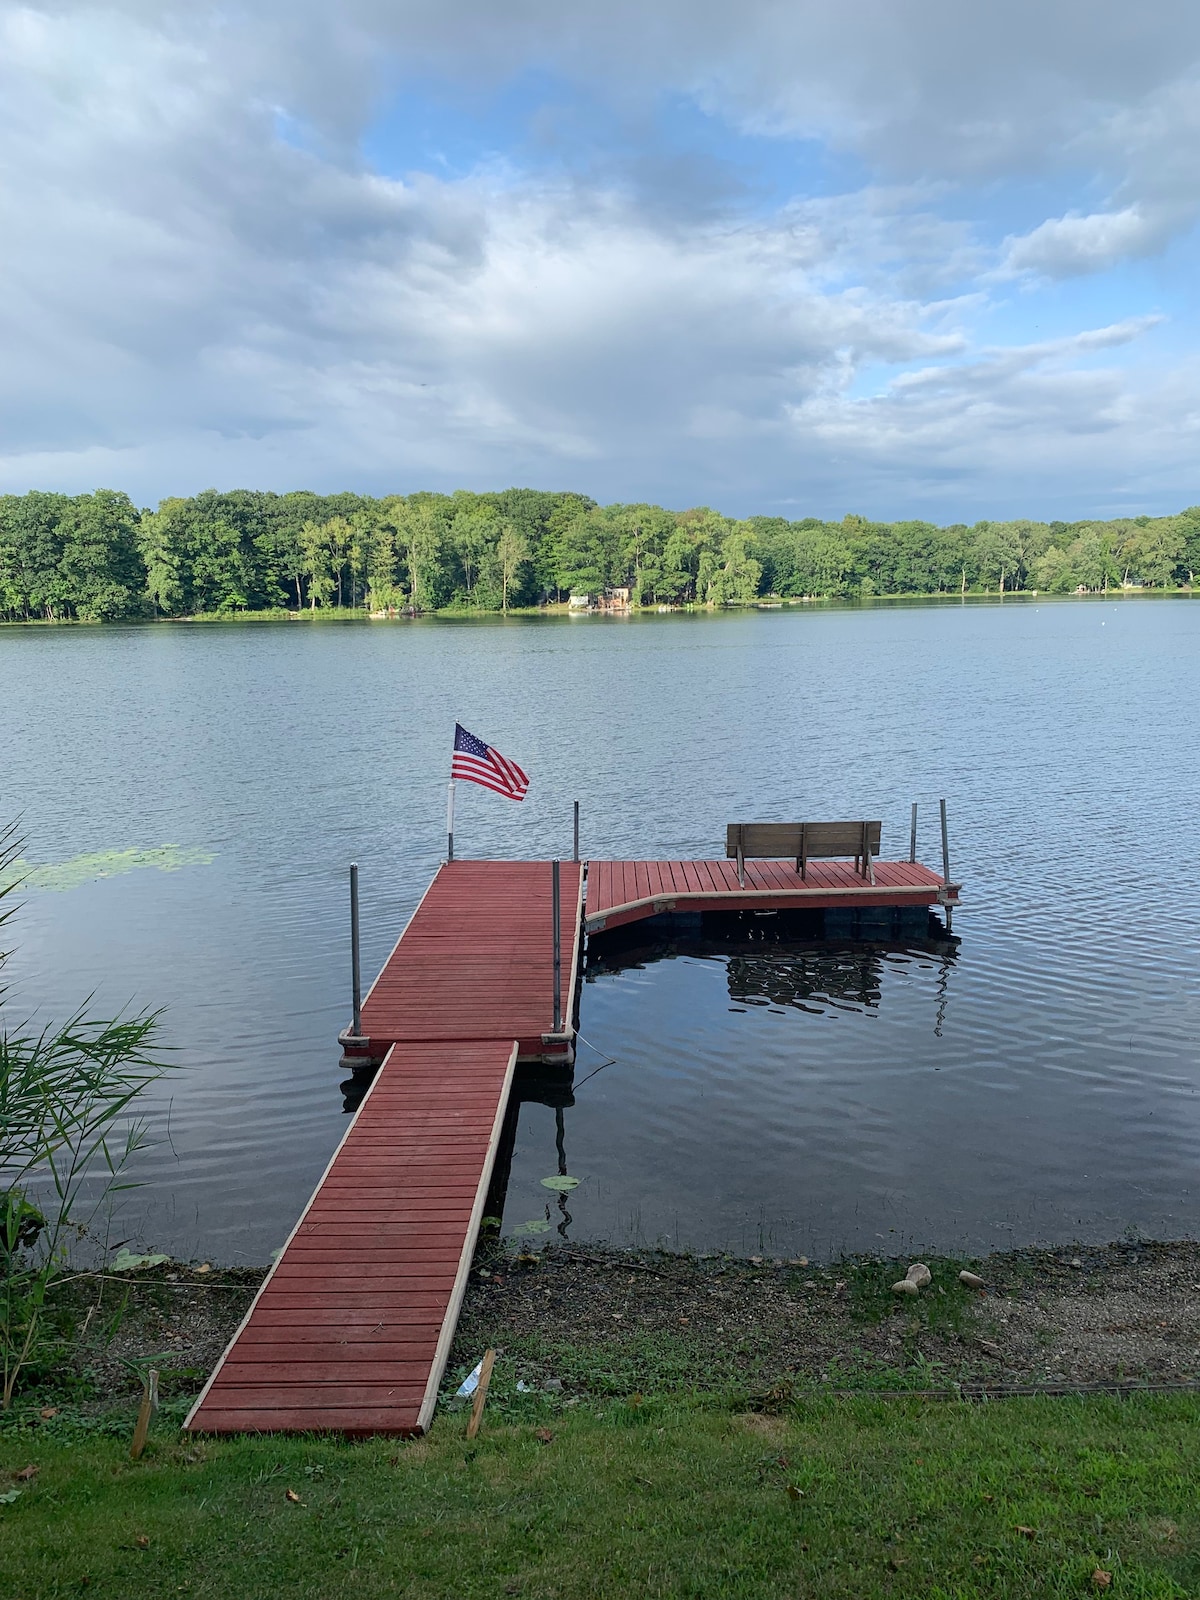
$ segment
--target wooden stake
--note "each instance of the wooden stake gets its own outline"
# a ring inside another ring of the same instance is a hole
[[[158,1371],[151,1369],[143,1376],[144,1392],[138,1415],[130,1453],[131,1459],[136,1461],[142,1456],[147,1442],[149,1427],[152,1419],[158,1408]]]
[[[485,1352],[466,1434],[468,1440],[474,1439],[478,1433],[480,1425],[496,1354],[495,1349],[490,1349]]]

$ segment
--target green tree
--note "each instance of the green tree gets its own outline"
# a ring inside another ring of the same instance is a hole
[[[502,612],[507,613],[509,592],[517,584],[521,572],[529,558],[529,546],[525,536],[511,525],[506,523],[497,540],[495,557],[502,587]]]
[[[498,516],[492,511],[485,509],[468,511],[455,516],[451,530],[451,543],[462,574],[465,593],[468,604],[474,603],[476,584],[487,559],[496,549],[501,536],[502,525]]]
[[[22,496],[0,496],[0,606],[6,618],[24,620],[38,619],[53,620],[57,616],[69,614],[60,566],[64,539],[63,524],[72,503],[66,495],[32,491]]]
[[[139,614],[145,587],[145,570],[137,540],[138,513],[125,493],[99,489],[93,494],[74,497],[62,518],[62,553],[59,565],[64,597],[76,616],[89,621],[107,621]]]
[[[762,571],[760,562],[749,554],[750,539],[746,533],[739,531],[729,534],[722,543],[721,554],[722,565],[714,575],[708,587],[708,597],[711,603],[722,606],[752,603],[758,594]]]

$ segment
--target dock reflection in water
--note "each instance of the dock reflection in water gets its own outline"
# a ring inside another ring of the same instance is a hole
[[[664,916],[591,940],[584,981],[678,957],[715,958],[725,960],[731,1011],[753,1006],[777,1009],[785,1006],[822,1016],[830,1006],[845,1010],[873,1009],[881,1003],[885,963],[908,960],[915,956],[934,957],[940,969],[938,1027],[944,1018],[949,979],[960,941],[946,932],[939,918],[930,912],[923,939],[837,941],[814,937],[809,927],[812,919],[801,913],[748,914],[688,919]]]
[[[886,970],[936,969],[935,982],[924,986],[929,999],[924,1029],[940,1035],[959,941],[946,935],[938,919],[932,918],[927,937],[904,942],[830,941],[815,938],[804,914],[764,917],[747,916],[662,917],[591,939],[584,983],[605,982],[674,961],[702,962],[707,970],[724,968],[728,993],[727,1011],[747,1016],[752,1009],[792,1019],[798,1041],[809,1025],[797,1012],[820,1018],[833,1012],[866,1014],[877,1011],[883,1000]],[[530,1243],[553,1232],[565,1240],[573,1221],[567,1193],[541,1193],[542,1216],[521,1220],[534,1193],[529,1162],[545,1173],[550,1166],[546,1118],[521,1113],[544,1106],[554,1112],[554,1167],[561,1177],[569,1174],[567,1143],[577,1091],[590,1101],[575,1132],[577,1172],[587,1175],[593,1138],[591,1081],[615,1067],[618,1078],[632,1063],[603,1055],[587,1039],[587,994],[585,990],[580,1054],[574,1072],[519,1068],[505,1121],[485,1214],[498,1219],[517,1238]],[[626,1076],[623,1089],[613,1080],[607,1100],[627,1098],[629,1143],[639,1142],[647,1130],[636,1105],[640,1098]],[[525,1193],[513,1218],[504,1218],[517,1156],[517,1188]],[[592,1194],[579,1193],[587,1217],[581,1237],[592,1237],[596,1229]],[[619,1165],[625,1157],[619,1129],[611,1129],[610,1155]],[[721,1121],[710,1126],[713,1155],[718,1164],[724,1129]],[[672,1139],[658,1142],[663,1170],[673,1168]],[[642,1080],[657,1069],[647,1063],[633,1069]],[[533,1141],[538,1154],[528,1147],[533,1124],[544,1131]],[[760,1110],[764,1125],[774,1114],[766,1101]],[[663,1039],[664,1051],[674,1048],[672,1040]]]

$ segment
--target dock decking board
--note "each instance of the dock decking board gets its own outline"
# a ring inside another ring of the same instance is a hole
[[[461,1301],[516,1059],[514,1040],[394,1044],[283,1251],[186,1423],[199,1432],[334,1430],[352,1435],[417,1433],[429,1423]],[[403,1147],[408,1096],[429,1110],[441,1096],[447,1120],[461,1114],[465,1096],[471,1100],[469,1126],[453,1137],[463,1177],[448,1200],[425,1201],[427,1164],[409,1160]],[[376,1156],[388,1147],[395,1151],[390,1162]],[[381,1219],[363,1228],[366,1212]]]
[[[745,888],[739,884],[736,862],[726,859],[643,862],[597,860],[588,863],[585,929],[589,934],[643,919],[665,910],[730,911],[740,906],[768,910],[783,909],[958,904],[958,888],[921,863],[874,861],[875,884],[863,879],[849,862],[834,860],[809,860],[805,879],[795,871],[794,861],[753,859],[745,861]]]

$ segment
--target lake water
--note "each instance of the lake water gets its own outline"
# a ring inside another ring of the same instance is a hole
[[[159,1099],[161,1143],[138,1160],[146,1186],[125,1200],[118,1235],[217,1262],[261,1262],[285,1237],[345,1125],[335,1036],[348,1019],[346,863],[361,863],[365,968],[374,975],[444,850],[445,779],[456,718],[521,762],[534,781],[523,806],[460,785],[457,843],[463,855],[570,855],[572,799],[581,799],[585,856],[720,855],[726,821],[748,817],[882,816],[884,855],[906,855],[910,802],[921,802],[921,856],[938,865],[937,798],[949,800],[953,875],[965,883],[957,952],[843,947],[641,945],[593,970],[584,989],[573,1104],[521,1106],[504,1226],[592,1239],[823,1256],[842,1249],[970,1248],[1200,1231],[1200,889],[1195,872],[1200,605],[1177,599],[813,609],[700,617],[0,630],[0,817],[22,814],[33,862],[171,845],[212,858],[171,872],[142,867],[65,890],[30,890],[14,934],[7,1019],[58,1015],[94,991],[98,1008],[165,1007],[164,1035],[179,1065]],[[562,1202],[539,1183],[559,1168],[558,1140],[580,1187]]]

